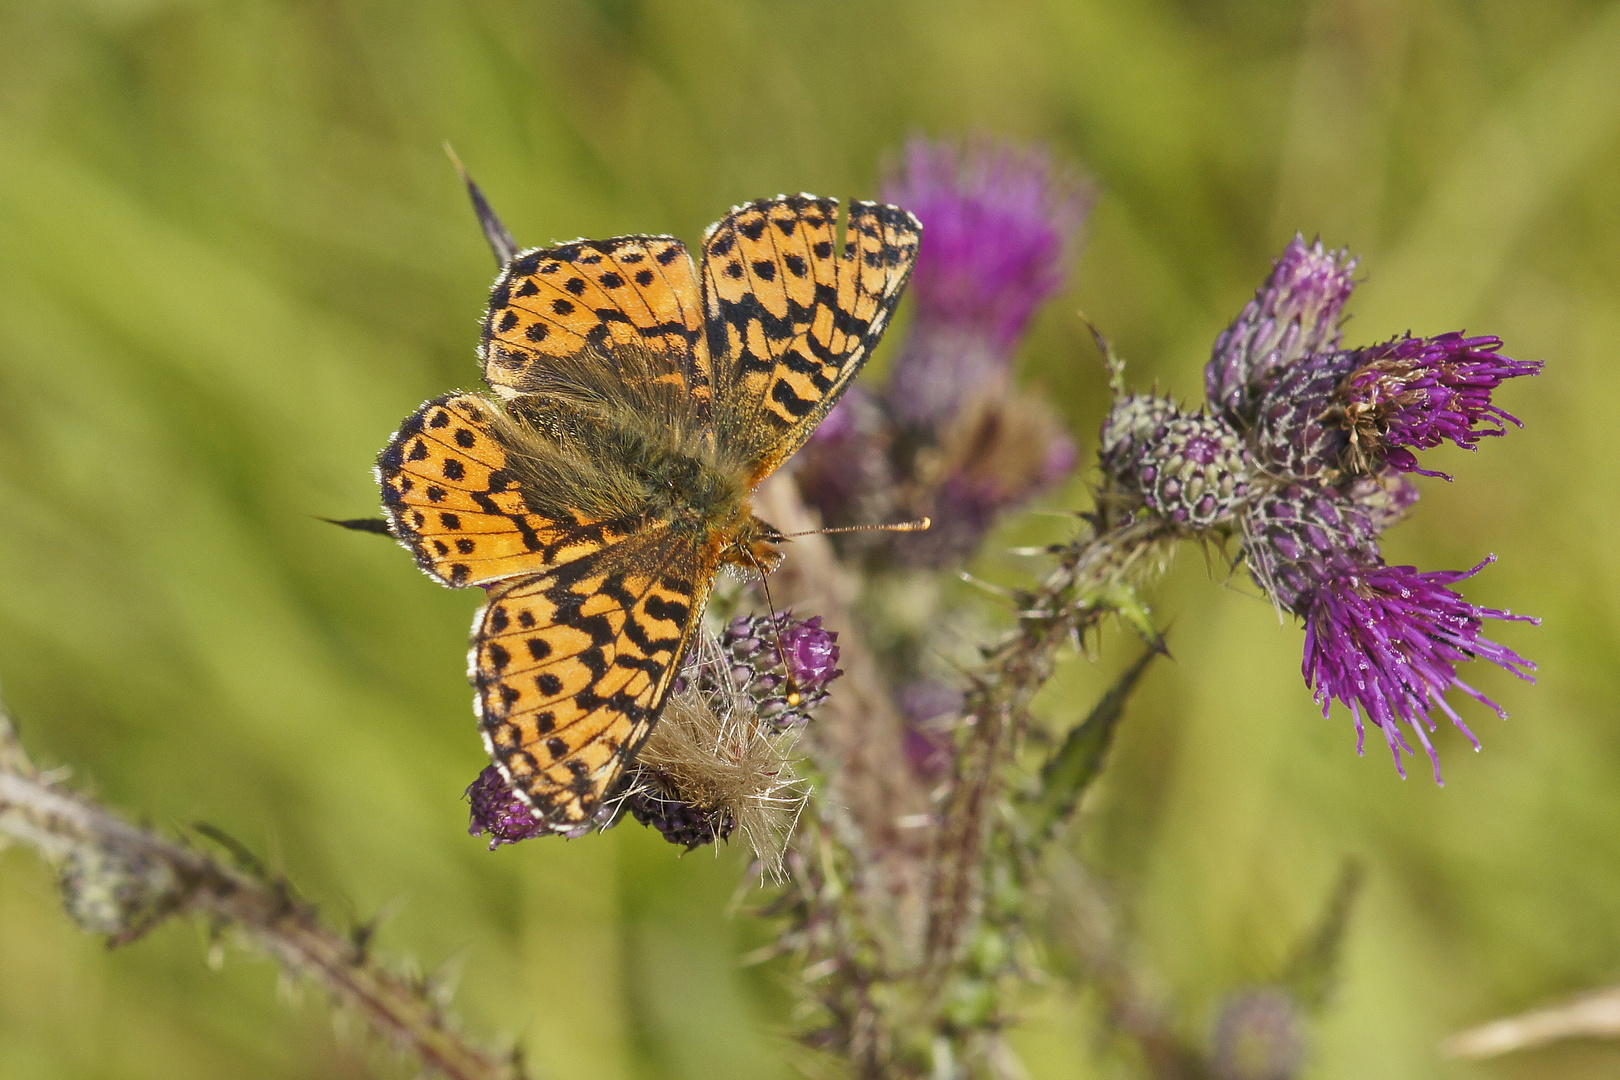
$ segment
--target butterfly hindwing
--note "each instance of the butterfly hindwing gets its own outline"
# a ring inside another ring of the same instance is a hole
[[[650,732],[678,671],[717,571],[714,551],[701,549],[694,536],[661,528],[542,574],[520,578],[495,591],[475,622],[470,670],[488,750],[509,782],[555,828],[564,830],[587,822]]]
[[[915,262],[922,227],[900,207],[867,202],[852,203],[842,251],[837,244],[838,200],[800,195],[744,204],[715,225],[704,240],[702,268],[709,351],[717,368],[717,426],[723,439],[750,464],[750,482],[758,482],[802,444],[859,370],[888,323]]]
[[[691,259],[683,242],[668,236],[626,236],[597,241],[581,241],[522,253],[505,267],[493,290],[483,329],[481,353],[486,381],[501,397],[512,398],[544,387],[549,366],[589,352],[612,360],[615,348],[634,347],[650,355],[664,377],[695,398],[708,399],[711,382],[700,291]]]
[[[494,424],[493,405],[473,394],[452,394],[428,402],[407,419],[380,456],[377,468],[384,506],[393,533],[413,551],[422,567],[437,580],[452,586],[479,585],[538,571],[598,550],[619,535],[601,525],[555,521],[530,512],[507,465],[509,456],[500,425]]]

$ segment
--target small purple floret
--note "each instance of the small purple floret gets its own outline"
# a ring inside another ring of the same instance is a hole
[[[490,851],[501,845],[516,843],[548,832],[545,822],[535,814],[531,807],[514,793],[494,765],[485,768],[465,793],[471,805],[469,832],[473,836],[490,835]]]
[[[822,617],[816,616],[802,622],[789,622],[781,632],[782,644],[793,677],[802,690],[813,690],[824,686],[842,673],[837,667],[840,654],[836,633],[822,628]]]
[[[1301,605],[1307,609],[1304,674],[1326,716],[1335,697],[1349,706],[1357,724],[1359,753],[1364,747],[1363,714],[1383,731],[1401,775],[1405,776],[1401,753],[1415,754],[1399,726],[1407,723],[1433,762],[1436,782],[1443,783],[1437,752],[1427,735],[1437,728],[1428,713],[1438,707],[1478,746],[1478,740],[1446,701],[1444,694],[1454,686],[1506,718],[1505,710],[1457,677],[1456,664],[1476,658],[1486,659],[1531,682],[1536,665],[1515,652],[1480,635],[1484,618],[1539,623],[1538,619],[1473,605],[1446,586],[1470,577],[1494,560],[1494,555],[1470,570],[1423,573],[1409,566],[1343,564]]]

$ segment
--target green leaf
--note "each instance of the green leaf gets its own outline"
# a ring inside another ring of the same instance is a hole
[[[1097,602],[1114,612],[1136,631],[1153,652],[1168,654],[1163,636],[1153,622],[1151,609],[1131,584],[1122,580],[1114,582],[1098,594]]]
[[[1122,674],[1085,719],[1073,729],[1042,770],[1040,795],[1034,817],[1035,835],[1050,836],[1071,816],[1088,787],[1099,773],[1128,699],[1150,662],[1162,652],[1162,648],[1150,648]]]

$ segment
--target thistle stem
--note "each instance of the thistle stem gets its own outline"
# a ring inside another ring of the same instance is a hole
[[[334,928],[284,880],[264,878],[220,862],[196,850],[127,821],[81,793],[71,791],[39,772],[23,750],[9,717],[0,708],[0,834],[30,846],[49,864],[66,868],[70,911],[84,923],[73,890],[95,890],[100,897],[138,898],[139,903],[99,904],[93,929],[106,931],[113,946],[133,940],[170,914],[199,916],[218,927],[231,929],[241,944],[276,959],[286,971],[325,986],[340,1005],[358,1014],[375,1033],[431,1071],[453,1080],[522,1080],[523,1072],[516,1060],[476,1048],[450,1028],[432,983],[389,972],[367,953],[364,933],[346,934]]]

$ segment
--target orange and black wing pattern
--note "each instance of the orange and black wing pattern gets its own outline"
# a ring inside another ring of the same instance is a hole
[[[502,397],[511,398],[545,387],[550,366],[588,352],[613,360],[616,347],[632,347],[650,356],[666,378],[702,402],[712,393],[700,289],[686,245],[671,236],[627,236],[597,241],[584,240],[523,253],[508,264],[495,285],[483,328],[481,354],[486,382]]]
[[[453,394],[426,403],[404,423],[380,456],[377,469],[385,510],[393,533],[412,550],[421,566],[435,579],[450,586],[485,585],[518,575],[536,572],[595,552],[622,536],[604,523],[552,520],[529,511],[508,465],[509,451],[490,413],[496,406],[473,394]]]
[[[587,824],[649,733],[678,672],[678,664],[692,636],[717,572],[716,551],[701,549],[692,534],[658,528],[605,550],[496,589],[477,620],[469,665],[487,748],[508,782],[559,832]]]
[[[885,329],[915,263],[922,228],[911,214],[896,206],[867,202],[852,203],[843,250],[837,245],[838,201],[802,195],[758,201],[737,208],[711,228],[704,241],[702,267],[710,355],[715,358],[718,404],[716,419],[720,439],[748,462],[751,482],[758,483],[803,443],[855,376]]]

